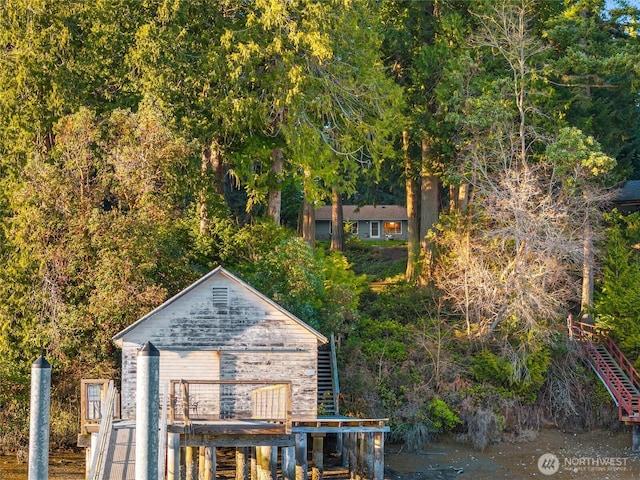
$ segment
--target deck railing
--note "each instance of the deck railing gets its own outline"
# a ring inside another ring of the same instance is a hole
[[[116,410],[116,402],[117,392],[112,379],[108,384],[108,388],[105,401],[102,405],[96,448],[92,450],[92,455],[90,473],[88,478],[91,480],[97,480],[101,478],[101,471],[104,465],[104,459],[110,439],[111,432],[111,428],[114,418],[114,414]]]
[[[233,420],[254,420],[282,424],[286,433],[290,433],[292,408],[291,387],[291,381],[266,381],[262,380],[248,381],[216,380],[181,380],[170,380],[170,388],[169,423],[174,424],[178,422],[183,423],[187,427],[198,421]]]
[[[583,343],[589,356],[592,366],[613,397],[619,409],[619,416],[622,420],[624,416],[636,418],[640,418],[640,405],[637,393],[640,389],[640,374],[635,367],[626,357],[611,337],[608,330],[588,323],[575,321],[569,316],[568,321],[568,328],[570,337]],[[629,389],[620,376],[612,367],[611,360],[620,368],[635,391]],[[602,345],[608,353],[606,359],[595,345]]]

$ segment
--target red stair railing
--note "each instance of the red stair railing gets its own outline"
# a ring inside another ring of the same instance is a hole
[[[625,374],[636,390],[640,391],[640,375],[634,366],[624,355],[617,345],[611,338],[608,331],[587,323],[574,321],[570,316],[568,322],[569,336],[584,344],[591,359],[592,364],[611,393],[615,398],[618,404],[619,416],[620,420],[625,416],[636,419],[640,418],[640,408],[638,396],[629,390],[607,362],[595,345],[600,344],[607,350],[615,362]]]

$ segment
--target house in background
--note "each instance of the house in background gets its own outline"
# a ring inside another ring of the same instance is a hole
[[[393,239],[406,240],[407,234],[408,218],[406,208],[398,205],[380,205],[376,206],[370,205],[359,206],[353,205],[343,205],[343,220],[346,232],[363,240]],[[331,205],[327,205],[316,210],[315,217],[316,240],[326,240],[331,238]]]
[[[628,180],[612,199],[613,206],[617,208],[622,214],[627,214],[640,211],[640,180]]]

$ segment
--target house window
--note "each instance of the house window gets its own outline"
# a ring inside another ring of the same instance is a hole
[[[393,235],[402,234],[402,223],[399,221],[385,221],[383,225],[383,231],[385,235]]]
[[[358,234],[358,222],[356,221],[345,221],[344,224],[344,229],[345,233],[348,233],[356,235]]]
[[[215,307],[224,308],[228,307],[229,298],[228,291],[228,287],[212,287],[212,305]]]
[[[380,236],[380,222],[378,221],[371,221],[370,226],[370,234],[372,238],[379,238]]]

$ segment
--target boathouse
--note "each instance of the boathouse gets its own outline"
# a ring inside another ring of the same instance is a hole
[[[136,354],[145,343],[150,342],[160,351],[160,387],[175,379],[185,378],[204,380],[252,381],[258,379],[291,381],[292,415],[299,417],[315,417],[317,413],[318,347],[327,343],[328,339],[274,302],[223,268],[220,266],[115,336],[114,341],[122,350],[121,415],[135,420],[136,376]],[[199,414],[215,415],[225,413],[203,410],[214,407],[201,404]]]
[[[113,379],[82,380],[81,429],[78,444],[87,448],[87,477],[93,479],[135,479],[135,442],[158,443],[158,478],[195,480],[216,478],[216,448],[236,448],[236,479],[261,479],[306,480],[310,468],[314,480],[320,480],[323,475],[323,439],[328,435],[335,436],[335,451],[351,478],[382,480],[384,433],[388,430],[383,419],[353,418],[339,415],[339,390],[334,342],[222,267],[218,267],[113,337],[122,352],[122,375],[120,393],[115,389]],[[139,409],[144,402],[161,406],[153,417],[158,417],[158,436],[141,439],[140,432],[148,429],[148,411],[141,415]],[[156,375],[157,392],[146,387],[150,370]],[[308,437],[311,441],[312,460],[309,468],[307,449]],[[158,366],[149,369],[149,355]],[[136,433],[136,423],[145,426]]]

